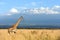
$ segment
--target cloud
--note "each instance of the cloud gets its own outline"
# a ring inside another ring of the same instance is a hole
[[[22,9],[18,10],[17,8],[11,8],[6,14],[2,14],[5,15],[10,16],[16,14],[20,14],[18,13],[22,14],[20,13],[27,14],[60,14],[60,6],[55,6],[57,5],[54,6],[50,8],[51,7],[46,7],[34,8],[29,8],[29,9],[26,7],[20,7],[24,9],[20,10]]]
[[[51,8],[47,7],[42,7],[38,8],[35,8],[27,10],[24,11],[30,13],[35,14],[60,14],[60,13],[57,9],[55,10]]]
[[[19,9],[13,8],[12,8],[4,15],[8,16],[12,16],[11,15],[20,13],[21,12],[17,10]]]
[[[57,11],[55,11],[48,7],[47,7],[43,9],[44,13],[47,14],[59,14],[59,12]],[[41,10],[40,9],[40,11],[41,11]]]
[[[13,14],[6,14],[7,16],[11,16]]]
[[[56,5],[52,7],[52,10],[59,11],[60,13],[60,6]]]
[[[53,7],[58,8],[60,8],[60,6],[56,5]]]
[[[9,10],[11,11],[9,12],[14,13],[19,13],[19,11],[15,8],[13,8]]]

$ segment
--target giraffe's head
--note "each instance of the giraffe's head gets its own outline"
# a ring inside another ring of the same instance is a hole
[[[23,19],[23,16],[19,17]]]

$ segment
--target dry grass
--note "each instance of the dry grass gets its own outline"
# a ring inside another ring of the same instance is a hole
[[[54,29],[56,30],[48,29],[17,29],[17,33],[16,34],[10,33],[12,34],[8,35],[7,29],[0,29],[0,40],[60,40],[60,29]]]

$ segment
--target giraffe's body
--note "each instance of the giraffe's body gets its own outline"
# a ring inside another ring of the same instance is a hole
[[[17,33],[16,32],[17,27],[23,18],[22,15],[15,24],[9,28],[8,27],[8,32],[9,34],[13,32],[13,33]]]

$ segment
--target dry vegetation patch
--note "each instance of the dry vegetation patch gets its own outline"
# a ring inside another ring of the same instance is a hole
[[[8,35],[7,29],[0,29],[0,40],[60,40],[60,29],[55,30],[57,29],[54,30],[50,29],[52,30],[48,29],[18,29],[16,34],[10,33],[12,34]]]

